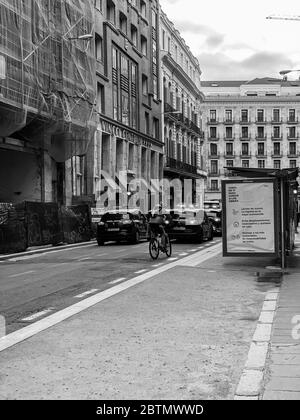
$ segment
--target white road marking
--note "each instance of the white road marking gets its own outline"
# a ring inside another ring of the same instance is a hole
[[[145,281],[162,273],[178,266],[182,266],[184,262],[187,266],[191,260],[193,263],[197,257],[198,259],[198,263],[203,262],[221,253],[221,245],[217,245],[213,247],[214,252],[207,252],[200,251],[196,254],[189,256],[177,261],[163,265],[163,266],[147,272],[124,282],[83,300],[66,308],[48,316],[34,323],[12,333],[0,338],[0,352],[17,344],[53,326],[58,324],[67,319],[95,305]]]
[[[22,276],[28,274],[34,273],[35,271],[33,270],[31,271],[29,271],[21,273],[8,276],[10,278],[14,278]]]
[[[87,261],[85,260],[89,260],[92,258],[90,257],[84,257],[86,258],[82,258],[78,260],[78,262]]]
[[[187,253],[183,253],[179,254],[179,256],[187,256],[189,254]]]
[[[92,289],[90,290],[85,292],[74,297],[77,298],[82,298],[86,296],[90,295],[97,292],[100,289]]]
[[[178,258],[168,258],[168,261],[174,261],[178,260]]]
[[[127,279],[125,278],[120,278],[118,279],[117,279],[108,283],[109,284],[116,284],[121,282]]]
[[[90,245],[80,246],[69,248],[65,248],[57,250],[50,250],[50,251],[47,249],[44,250],[48,252],[44,252],[35,254],[31,254],[23,256],[18,257],[17,255],[16,258],[11,258],[5,261],[7,261],[14,262],[31,259],[46,255],[60,252],[76,250],[78,249],[92,247],[92,246],[95,247],[95,243],[94,243]]]
[[[197,249],[192,249],[188,251],[193,252],[194,252],[198,251],[198,247]],[[201,248],[202,248],[202,247],[201,246]]]
[[[147,272],[145,271],[149,271],[146,269],[141,269],[143,270],[136,271],[135,274],[141,274]]]
[[[53,311],[54,309],[55,308],[50,308],[36,313],[28,317],[22,319],[22,321],[26,322],[30,322],[47,314]]]
[[[163,265],[163,263],[159,263],[159,264],[152,265],[152,267],[161,267],[159,266]]]

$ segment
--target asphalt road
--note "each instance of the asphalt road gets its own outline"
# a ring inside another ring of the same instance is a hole
[[[6,321],[6,334],[10,333],[38,320],[50,314],[67,307],[78,301],[152,269],[156,267],[184,257],[205,248],[220,242],[220,238],[215,238],[213,242],[206,242],[202,244],[184,243],[173,243],[173,254],[171,260],[162,255],[154,263],[149,256],[147,241],[137,245],[133,245],[109,243],[101,247],[94,243],[73,249],[51,249],[51,252],[15,257],[9,260],[0,261],[0,315],[4,316]]]

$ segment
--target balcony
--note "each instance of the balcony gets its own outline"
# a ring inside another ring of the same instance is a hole
[[[207,189],[206,187],[206,192],[221,192],[221,188],[219,187],[214,187],[216,188],[212,187],[208,187]]]
[[[219,119],[214,119],[208,118],[207,120],[207,124],[209,125],[213,125],[220,124],[220,123]]]
[[[212,177],[219,177],[220,175],[220,170],[209,170],[208,173],[209,176]]]
[[[267,154],[265,153],[257,153],[256,156],[257,159],[266,159],[267,158]]]
[[[288,158],[289,158],[293,159],[298,157],[299,155],[297,152],[293,153],[289,152],[288,154]]]
[[[224,141],[233,141],[236,139],[232,136],[230,137],[224,137]]]
[[[260,135],[257,135],[256,138],[256,140],[261,141],[266,141],[267,139],[265,135],[264,136]]]
[[[298,140],[299,136],[296,134],[294,135],[288,135],[287,138],[289,140]]]
[[[231,125],[235,124],[235,120],[233,119],[224,119],[223,122],[224,125]]]
[[[233,151],[232,153],[227,152],[224,154],[224,158],[227,159],[234,159],[236,155]]]
[[[219,141],[219,137],[208,137],[208,140],[211,141]]]
[[[273,141],[282,141],[283,137],[282,135],[278,136],[272,135],[271,137]]]
[[[252,156],[251,153],[247,152],[249,153],[241,153],[240,156],[241,159],[251,159]]]
[[[267,124],[268,124],[268,121],[264,119],[257,119],[256,118],[255,123],[259,125],[264,124],[262,125]]]
[[[197,175],[197,167],[183,162],[173,158],[167,157],[166,160],[166,167],[179,172],[179,173],[183,173]]]
[[[277,159],[278,157],[278,159],[283,157],[282,153],[278,152],[280,153],[272,153],[272,158],[273,158]]]
[[[251,139],[249,135],[247,137],[243,136],[240,137],[240,140],[243,141],[250,141]]]
[[[218,153],[216,154],[209,154],[208,157],[210,159],[219,159],[220,158],[220,154]]]
[[[249,118],[247,119],[240,119],[239,123],[242,125],[246,125],[251,124],[251,120]]]
[[[276,124],[274,125],[278,124],[282,124],[283,122],[283,120],[281,119],[272,119],[271,122],[271,124]]]
[[[288,118],[286,122],[288,124],[297,124],[298,122],[298,118],[294,117],[295,118]]]

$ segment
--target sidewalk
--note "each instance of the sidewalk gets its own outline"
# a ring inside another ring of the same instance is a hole
[[[285,275],[281,289],[280,295],[272,331],[271,341],[264,382],[264,390],[263,399],[268,400],[300,400],[300,234],[298,234],[296,241],[296,248],[294,252],[294,256],[289,259],[288,275]]]
[[[160,274],[149,275],[139,282],[127,281],[132,287],[125,289],[126,283],[118,285],[120,292],[70,317],[17,344],[2,351],[0,361],[0,399],[180,399],[233,399],[236,387],[242,373],[252,337],[259,317],[266,292],[274,286],[256,283],[255,271],[268,265],[272,265],[272,261],[264,259],[228,258],[224,259],[219,255],[205,260],[205,250],[179,262]],[[76,307],[84,306],[83,300]],[[111,293],[114,287],[105,293]],[[51,320],[51,315],[45,321]]]

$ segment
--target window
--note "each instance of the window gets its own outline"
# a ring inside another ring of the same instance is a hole
[[[279,122],[280,120],[280,110],[278,109],[273,109],[273,121],[275,122]]]
[[[122,32],[127,35],[127,19],[126,15],[124,15],[121,11],[119,14],[119,27]]]
[[[80,196],[84,194],[84,164],[85,160],[84,156],[73,156],[72,159],[72,165],[71,163],[72,169],[72,190],[74,196]]]
[[[274,169],[280,169],[281,167],[281,161],[279,160],[274,160]]]
[[[226,150],[225,152],[227,156],[232,156],[233,154],[233,143],[226,143]]]
[[[296,168],[297,166],[297,161],[295,160],[290,160],[289,162],[290,168]]]
[[[142,92],[144,96],[148,96],[148,78],[144,73],[142,76]]]
[[[148,136],[150,133],[150,126],[149,113],[147,112],[145,112],[145,132]]]
[[[232,139],[233,137],[233,128],[231,127],[226,127],[226,129],[225,134],[227,139]]]
[[[247,155],[248,157],[249,153],[249,143],[242,143],[242,155]]]
[[[296,114],[295,109],[289,109],[288,120],[290,122],[296,122]]]
[[[146,17],[147,11],[146,5],[145,1],[141,0],[140,5],[141,15],[144,17]]]
[[[226,160],[226,166],[229,167],[233,167],[234,161],[232,160]]]
[[[147,56],[147,38],[142,35],[141,36],[141,51],[144,56]]]
[[[265,144],[263,143],[258,143],[258,155],[264,155],[265,153]]]
[[[241,121],[244,122],[248,122],[248,110],[245,110],[245,109],[241,111]]]
[[[296,127],[289,127],[288,130],[288,137],[291,138],[296,138]]]
[[[249,160],[242,160],[242,167],[245,168],[249,168]]]
[[[217,138],[217,128],[215,127],[210,127],[210,138]]]
[[[216,110],[210,110],[210,122],[216,122]]]
[[[242,127],[242,138],[248,139],[249,135],[249,131],[248,127]]]
[[[128,168],[129,170],[133,170],[134,164],[134,144],[130,143],[129,142],[128,151]]]
[[[219,187],[218,186],[218,180],[211,180],[211,190],[214,191],[218,191]]]
[[[216,156],[218,153],[218,149],[217,151],[218,147],[217,149],[217,144],[212,144],[214,143],[210,144],[210,154]]]
[[[153,118],[153,133],[152,137],[156,139],[159,139],[159,120],[157,118]]]
[[[97,85],[97,111],[100,113],[104,113],[105,109],[104,108],[105,103],[104,92],[104,86],[98,82]]]
[[[166,34],[164,30],[162,30],[162,50],[165,51],[165,42]]]
[[[98,34],[96,34],[95,37],[95,49],[96,57],[97,61],[103,62],[103,41],[100,35]]]
[[[276,138],[280,138],[280,127],[278,126],[274,126],[273,129],[273,137]]]
[[[258,160],[258,168],[262,168],[261,169],[265,168],[265,160]]]
[[[274,156],[275,155],[280,155],[280,144],[279,142],[275,142],[273,145]]]
[[[107,20],[111,23],[115,25],[116,21],[115,23],[116,18],[115,13],[115,5],[113,1],[111,0],[107,0]]]
[[[258,110],[257,111],[257,122],[264,122],[264,110],[260,109]]]
[[[176,44],[175,46],[175,59],[176,63],[178,59],[178,48]]]
[[[216,160],[212,160],[211,163],[211,174],[213,174],[217,175],[218,173],[218,161]]]
[[[114,119],[123,123],[124,124],[136,129],[138,125],[138,105],[137,100],[138,96],[137,77],[137,65],[120,51],[117,48],[113,47],[112,52],[112,67],[113,97],[113,115]]]
[[[133,25],[131,23],[131,41],[135,47],[137,47],[138,33],[137,28]]]
[[[289,145],[289,154],[292,155],[296,155],[296,142],[290,142]]]
[[[232,110],[225,110],[225,121],[228,122],[232,122]]]
[[[95,0],[94,3],[95,8],[100,11],[102,12],[102,0]]]
[[[170,53],[171,49],[171,40],[168,36],[168,53]]]
[[[264,138],[265,136],[265,134],[264,127],[257,127],[257,137],[260,138]]]

